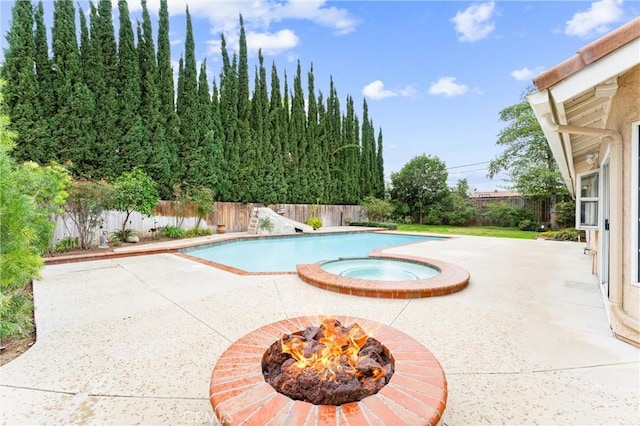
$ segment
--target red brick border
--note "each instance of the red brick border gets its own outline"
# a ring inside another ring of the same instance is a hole
[[[375,258],[392,259],[412,262],[436,268],[440,273],[433,277],[419,280],[393,281],[368,280],[344,277],[325,271],[321,266],[323,262],[312,264],[297,265],[298,276],[308,284],[327,290],[345,294],[369,297],[408,299],[447,295],[464,289],[468,284],[470,276],[466,270],[458,266],[438,260],[404,255],[382,254],[382,250],[376,250],[369,256]]]
[[[443,370],[435,356],[419,342],[403,332],[370,320],[344,316],[336,316],[342,324],[349,325],[356,322],[385,346],[394,362],[394,373],[389,383],[376,394],[359,401],[338,406],[316,405],[301,401],[295,401],[275,391],[264,379],[262,372],[262,357],[267,348],[284,334],[297,332],[320,322],[319,318],[301,317],[284,320],[264,326],[246,335],[231,345],[218,360],[212,372],[210,387],[210,401],[217,418],[224,425],[349,425],[393,425],[398,424],[437,425],[444,411],[447,398],[447,381]]]

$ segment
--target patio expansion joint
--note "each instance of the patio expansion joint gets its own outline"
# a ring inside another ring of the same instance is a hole
[[[284,317],[288,319],[289,317],[285,304],[282,298],[277,280],[273,280],[274,287],[275,287],[278,298],[279,301],[282,308],[283,314],[284,312]]]
[[[568,367],[544,369],[530,370],[508,371],[480,372],[454,372],[448,371],[446,376],[480,376],[503,375],[520,375],[545,373],[592,369],[607,367],[611,367],[629,365],[640,365],[640,361],[626,361],[628,362],[623,362],[603,364],[588,365],[582,366]]]
[[[0,384],[0,387],[10,389],[17,389],[38,392],[44,393],[59,394],[73,396],[98,397],[107,398],[120,398],[143,399],[177,400],[204,401],[208,401],[208,398],[200,397],[171,396],[161,395],[144,395],[122,394],[98,393],[81,391],[65,391],[59,390],[16,385]]]
[[[185,313],[218,335],[226,340],[230,343],[233,343],[234,340],[228,337],[221,332],[210,325],[197,316],[175,301],[154,288],[150,285],[142,278],[135,273],[127,269],[127,267],[123,265],[120,265],[123,269],[128,271],[130,273],[144,285],[150,290],[166,300]]]
[[[400,316],[405,310],[411,302],[414,299],[405,299],[407,300],[406,302],[401,309],[393,319],[389,325],[392,326],[393,326]]]

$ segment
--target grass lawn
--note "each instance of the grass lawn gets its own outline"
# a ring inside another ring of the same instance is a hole
[[[440,225],[398,224],[398,231],[423,232],[442,234],[451,234],[477,236],[484,236],[510,238],[531,239],[535,239],[538,233],[534,231],[522,231],[517,228],[510,228],[490,226],[479,226],[461,227]]]

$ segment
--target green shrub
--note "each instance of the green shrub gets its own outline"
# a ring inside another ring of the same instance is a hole
[[[310,217],[305,223],[310,226],[312,226],[313,229],[316,230],[322,227],[322,222],[320,218],[316,217]]]
[[[272,220],[268,217],[263,217],[259,219],[258,224],[259,229],[267,232],[271,232],[273,229],[273,225]],[[314,229],[316,229],[315,226]],[[320,225],[321,227],[321,222]]]
[[[185,231],[178,227],[169,225],[164,227],[162,233],[165,237],[173,239],[177,239],[184,238],[185,236]]]
[[[397,230],[398,226],[396,223],[380,222],[353,222],[352,221],[351,226],[371,227],[382,228],[386,228],[390,230]]]
[[[574,228],[568,228],[553,232],[553,239],[561,241],[585,241],[586,235],[585,230],[578,230]]]
[[[206,228],[194,227],[184,232],[185,236],[190,237],[196,237],[201,236],[212,235],[213,233],[212,229]]]
[[[123,231],[124,230],[116,230],[110,233],[109,237],[109,241],[112,242],[116,242],[120,241],[123,242],[127,240],[127,238],[137,235],[136,231],[132,229],[128,228]]]
[[[521,220],[518,225],[518,228],[523,231],[538,231],[540,228],[540,223],[536,221],[532,220],[526,219],[525,220]]]
[[[67,236],[58,241],[55,245],[54,250],[57,254],[58,253],[69,251],[80,247],[80,242],[78,237],[73,237]]]
[[[376,198],[372,196],[367,196],[360,204],[364,210],[369,220],[374,221],[379,221],[384,219],[391,215],[393,211],[393,206],[391,202],[387,200],[381,199]]]

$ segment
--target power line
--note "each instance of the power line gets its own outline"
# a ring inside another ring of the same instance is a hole
[[[486,161],[484,162],[472,163],[458,166],[448,167],[447,170],[455,169],[460,168],[479,165],[486,164],[490,163],[490,161]]]

